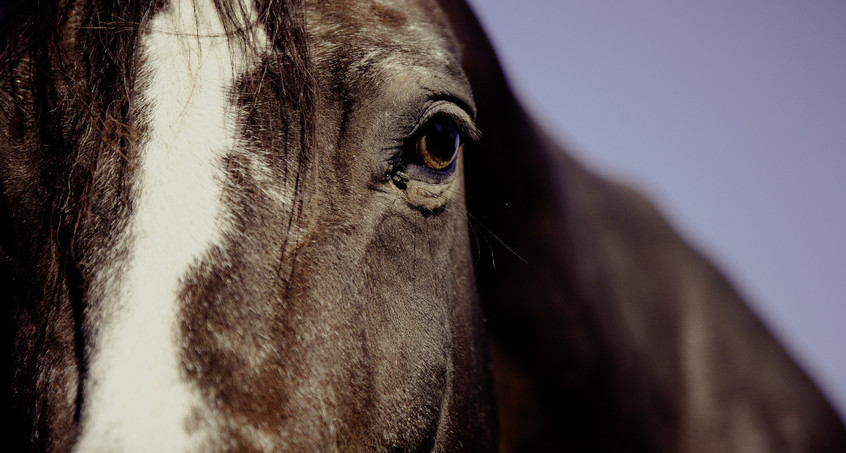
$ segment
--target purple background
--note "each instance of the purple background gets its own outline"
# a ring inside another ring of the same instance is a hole
[[[694,244],[727,273],[752,306],[821,387],[843,417],[846,413],[846,152],[846,2],[840,0],[789,1],[779,0],[714,0],[706,2],[618,1],[470,0],[489,33],[519,96],[542,123],[589,165],[602,172],[635,183],[653,199]]]

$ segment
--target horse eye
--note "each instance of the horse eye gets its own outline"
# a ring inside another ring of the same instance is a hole
[[[453,125],[448,122],[438,121],[432,121],[426,128],[425,132],[418,140],[416,146],[417,155],[425,166],[432,170],[441,171],[447,170],[454,162],[461,145],[461,138],[460,134]]]

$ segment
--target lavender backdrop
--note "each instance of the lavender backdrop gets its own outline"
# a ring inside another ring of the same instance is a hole
[[[637,1],[471,0],[497,49],[517,93],[540,120],[587,163],[603,172],[633,181],[647,192],[690,239],[727,273],[752,306],[823,389],[843,417],[846,413],[846,148],[846,1],[712,0],[707,2]]]

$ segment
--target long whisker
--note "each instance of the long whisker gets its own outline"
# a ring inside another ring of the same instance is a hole
[[[529,262],[519,254],[502,239],[492,230],[488,227],[477,217],[470,214],[469,210],[464,209],[462,213],[468,221],[468,225],[470,225],[472,230],[473,223],[475,223],[491,236],[510,253],[524,263],[529,265]],[[466,197],[466,193],[464,191],[457,189],[448,189],[449,192],[459,196]],[[495,268],[495,260],[493,247],[489,247],[491,253],[492,263]],[[448,203],[447,208],[456,208],[456,206],[450,206]]]

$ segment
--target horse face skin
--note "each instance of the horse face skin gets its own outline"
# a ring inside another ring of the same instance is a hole
[[[32,126],[22,128],[31,145],[5,131],[2,138],[17,141],[2,172],[10,219],[21,245],[3,249],[18,309],[12,404],[21,411],[19,437],[37,449],[92,451],[260,450],[265,451],[455,450],[461,444],[487,449],[493,445],[492,410],[464,205],[461,155],[447,169],[430,170],[420,159],[416,144],[436,122],[463,141],[473,136],[473,98],[458,61],[457,45],[436,4],[428,2],[310,2],[307,13],[316,98],[290,100],[285,72],[298,70],[271,64],[271,27],[227,29],[209,2],[172,0],[143,12],[133,57],[138,61],[124,112],[126,133],[91,158],[96,167],[81,186],[51,157]],[[60,185],[86,187],[86,213],[58,234],[27,237],[25,224],[57,216],[39,192],[62,200]],[[4,81],[4,93],[21,92],[22,121],[32,121],[39,95],[24,91],[25,58]],[[76,39],[85,10],[72,7],[61,36]],[[78,130],[61,131],[61,145],[83,148],[91,138]],[[251,6],[230,13],[238,26],[258,19],[259,13]],[[314,123],[300,129],[296,109],[308,102]],[[56,121],[71,123],[74,112],[60,101]],[[56,88],[63,96],[74,90],[74,74]],[[81,70],[73,54],[63,56],[71,71]],[[56,248],[56,241],[73,244],[70,255]],[[63,150],[67,159],[83,151]]]

